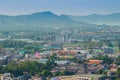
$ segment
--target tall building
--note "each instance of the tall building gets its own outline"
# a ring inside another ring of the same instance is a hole
[[[57,42],[61,42],[61,43],[65,41],[65,36],[63,35],[55,35],[54,37],[54,41]]]

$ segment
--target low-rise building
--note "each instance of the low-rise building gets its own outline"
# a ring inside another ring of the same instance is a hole
[[[104,75],[74,75],[72,76],[60,76],[53,78],[50,79],[52,80],[100,80],[98,79]]]

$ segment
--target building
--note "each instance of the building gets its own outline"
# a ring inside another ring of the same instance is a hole
[[[73,75],[71,76],[60,76],[53,78],[49,79],[52,80],[99,80],[99,78],[100,78],[104,75]]]
[[[63,35],[55,35],[54,37],[54,41],[57,42],[64,42],[65,40],[65,36]]]
[[[10,63],[11,61],[12,63],[12,56],[8,55],[4,56],[0,56],[0,65],[6,65]]]
[[[89,60],[88,64],[101,64],[102,62],[102,60]]]
[[[112,47],[103,47],[103,52],[106,54],[114,54],[115,53],[115,49]]]
[[[0,80],[12,80],[12,74],[10,73],[3,73],[5,74],[1,75],[1,79]]]

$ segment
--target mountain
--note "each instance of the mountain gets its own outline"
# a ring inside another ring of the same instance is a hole
[[[91,24],[86,23],[82,22],[79,22],[75,21],[69,17],[65,15],[57,15],[49,11],[44,11],[46,12],[38,12],[27,15],[23,15],[13,16],[0,15],[0,31],[47,31],[45,32],[50,31],[55,31],[56,29],[61,30],[67,29],[70,28],[71,30],[71,26],[73,28],[83,26],[93,25]]]
[[[64,31],[69,31],[74,33],[75,32],[98,32],[103,30],[104,31],[110,29],[108,30],[113,30],[113,27],[109,27],[105,25],[99,26],[98,25],[84,22],[82,21],[87,20],[89,21],[92,17],[94,21],[96,18],[96,16],[98,20],[100,18],[98,17],[102,15],[96,15],[97,14],[92,15],[79,17],[77,16],[73,17],[73,16],[71,17],[63,14],[61,15],[57,15],[49,11],[44,11],[46,12],[38,12],[27,15],[23,15],[13,16],[0,15],[0,32],[11,31],[17,31],[15,32],[22,31],[33,31],[37,32],[35,31],[42,32],[60,32],[60,33]],[[79,20],[76,20],[76,18],[79,18]],[[107,16],[106,18],[108,19]]]
[[[97,23],[106,24],[112,25],[113,22],[114,23],[120,23],[120,13],[112,13],[114,14],[103,15],[95,14],[83,16],[72,16],[70,15],[69,17],[76,21],[80,21],[92,23]],[[120,25],[120,24],[117,24],[119,25]],[[113,24],[113,25],[114,25],[115,24]],[[110,23],[111,23],[111,24],[110,24]]]
[[[67,22],[74,21],[72,19],[68,17],[60,16],[56,15],[51,12],[47,11],[43,12],[39,12],[28,15],[12,16],[8,16],[0,15],[0,21],[4,21],[8,23],[13,21],[21,23],[20,22],[24,23],[22,22],[26,21],[24,22],[35,22],[37,21],[42,22],[40,21],[45,22],[53,22],[53,21],[57,22],[61,22],[66,21]]]

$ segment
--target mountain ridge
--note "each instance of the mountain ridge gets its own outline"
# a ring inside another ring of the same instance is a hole
[[[31,30],[31,29],[35,31],[36,29],[37,31],[40,30],[45,29],[59,27],[59,29],[63,28],[76,27],[77,24],[77,26],[81,25],[79,26],[83,25],[85,26],[89,24],[83,22],[79,22],[75,21],[66,15],[57,15],[49,11],[44,11],[46,12],[38,12],[27,15],[10,16],[0,15],[0,26],[1,30],[6,31],[4,30],[10,31],[8,30],[12,30],[14,31],[20,29],[18,30],[25,31],[23,30],[27,31]]]
[[[101,21],[107,21],[105,22],[110,21],[120,21],[120,13],[114,13],[110,14],[104,14],[106,15],[94,14],[81,16],[68,15],[69,17],[76,21],[82,21],[87,22],[91,22],[98,21],[96,22]]]
[[[77,30],[77,31],[81,31],[86,32],[86,31],[90,32],[92,31],[94,31],[92,32],[97,31],[95,32],[100,31],[98,27],[99,26],[93,23],[90,23],[82,21],[81,22],[82,18],[80,21],[76,21],[69,16],[63,14],[61,15],[57,15],[49,11],[45,11],[47,12],[38,12],[27,15],[10,16],[1,15],[0,18],[0,31],[34,31],[49,32],[49,31],[56,32],[60,31],[60,32],[64,30],[68,30],[73,31],[73,32]],[[99,15],[92,15],[94,16],[98,16],[98,20],[99,19]],[[105,25],[104,27],[106,27]]]

